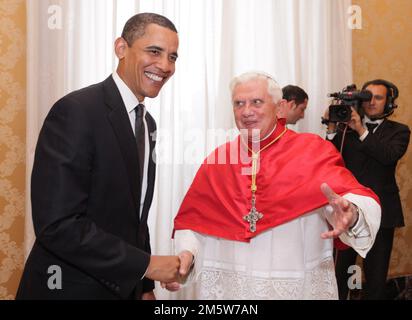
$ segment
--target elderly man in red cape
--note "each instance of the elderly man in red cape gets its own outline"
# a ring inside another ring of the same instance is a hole
[[[184,287],[186,298],[205,299],[338,299],[333,259],[333,238],[339,237],[342,242],[354,248],[361,256],[365,256],[373,244],[380,222],[380,207],[378,198],[371,190],[361,185],[345,167],[341,157],[332,144],[313,134],[298,134],[286,128],[284,119],[276,119],[277,107],[284,102],[281,89],[270,76],[262,73],[246,73],[234,79],[231,84],[233,109],[237,127],[241,133],[236,139],[218,148],[204,161],[186,195],[175,219],[174,234],[176,252],[193,257],[193,267]],[[174,283],[165,285],[171,291],[179,290],[181,284]]]

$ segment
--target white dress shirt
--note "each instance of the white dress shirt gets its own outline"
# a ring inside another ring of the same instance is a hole
[[[366,125],[366,123],[373,123],[378,125],[374,128],[374,129],[372,133],[376,132],[377,129],[384,120],[385,119],[373,120],[370,119],[365,115],[362,121],[363,126],[366,130],[363,135],[358,138],[363,142],[369,133],[369,131]]]
[[[135,134],[135,117],[136,119],[135,109],[139,103],[143,104],[143,101],[140,103],[134,94],[126,84],[115,71],[113,74],[113,79],[119,90],[128,114],[133,131]],[[145,128],[145,151],[144,164],[143,175],[140,204],[139,203],[140,208],[139,212],[140,216],[141,216],[148,185],[148,166],[150,149],[149,144],[149,136],[147,124],[145,117],[146,115],[146,110],[144,110],[144,115],[143,119]]]
[[[365,115],[363,118],[362,122],[363,126],[366,130],[359,138],[359,140],[363,142],[366,138],[369,133],[366,123],[374,123],[378,124],[375,128],[373,132],[374,133],[380,125],[384,120],[385,119],[373,120],[370,119]],[[330,140],[334,140],[332,139],[336,136],[336,132],[332,133],[327,133],[327,139]]]

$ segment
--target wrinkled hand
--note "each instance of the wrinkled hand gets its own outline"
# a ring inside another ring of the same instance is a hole
[[[347,231],[356,221],[358,217],[357,211],[355,207],[351,202],[335,193],[325,182],[321,186],[321,190],[328,200],[329,203],[333,210],[332,215],[332,220],[331,222],[334,229],[330,231],[321,234],[321,238],[325,239],[338,237],[342,233]]]
[[[175,282],[167,283],[161,282],[161,286],[163,289],[167,289],[168,291],[175,292],[179,290],[180,290],[181,286],[179,282]]]
[[[194,256],[193,255],[190,251],[187,250],[180,252],[179,255],[178,254],[180,261],[180,267],[179,272],[180,276],[185,277],[189,272],[192,265],[193,260]]]
[[[185,250],[185,251],[180,252],[178,256],[180,260],[179,276],[180,280],[180,281],[189,274],[193,261],[193,254],[189,251]],[[166,282],[161,282],[161,287],[166,289],[172,292],[178,291],[181,287],[179,281],[174,281],[176,282],[164,283]]]
[[[156,300],[156,299],[155,295],[153,291],[148,292],[144,293],[142,295],[142,300]]]
[[[164,282],[166,283],[170,282],[177,281],[179,276],[180,260],[178,256],[158,256],[152,255],[150,258],[150,262],[146,273],[146,277],[152,280]]]

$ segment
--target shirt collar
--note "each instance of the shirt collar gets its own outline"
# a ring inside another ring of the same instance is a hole
[[[371,123],[380,125],[384,120],[384,119],[371,120],[368,116],[365,115],[363,119],[363,124],[367,123]]]
[[[264,138],[255,140],[252,140],[253,143],[262,142],[266,140],[272,135],[275,130],[277,126],[276,123],[274,127],[270,132],[270,133],[265,136]]]
[[[127,112],[130,113],[134,110],[139,103],[139,102],[135,95],[134,94],[126,84],[120,77],[116,71],[114,71],[112,77],[118,88],[126,108]]]

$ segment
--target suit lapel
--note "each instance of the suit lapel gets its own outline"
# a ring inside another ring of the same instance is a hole
[[[103,82],[105,96],[105,101],[110,110],[108,115],[108,119],[114,131],[117,138],[126,168],[131,192],[136,213],[139,219],[139,205],[140,201],[141,187],[138,182],[139,181],[138,160],[136,142],[127,112],[119,91],[111,76]]]
[[[381,139],[386,128],[389,124],[387,119],[384,119],[384,120],[377,128],[374,134],[380,139]]]

